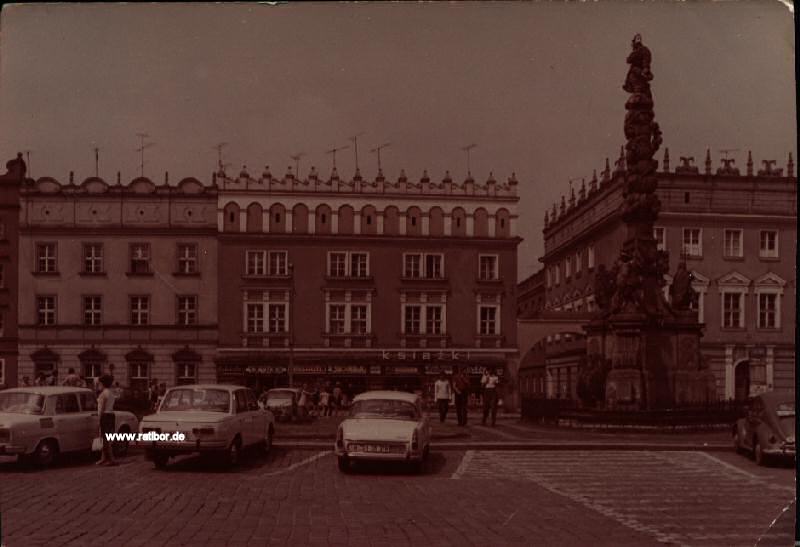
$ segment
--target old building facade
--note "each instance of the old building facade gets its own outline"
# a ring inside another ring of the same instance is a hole
[[[340,384],[354,392],[378,388],[401,388],[429,392],[437,374],[464,368],[476,384],[484,367],[497,367],[509,378],[516,376],[516,315],[517,181],[499,183],[492,178],[480,185],[470,178],[460,185],[449,178],[433,183],[425,174],[420,181],[409,181],[402,172],[397,181],[386,180],[380,172],[375,180],[340,180],[335,172],[325,181],[312,172],[307,180],[296,180],[290,172],[278,179],[267,172],[256,178],[243,171],[236,179],[218,177],[219,284],[219,352],[217,363],[220,378],[262,387],[323,381]]]
[[[16,159],[7,162],[7,172],[0,177],[0,389],[16,385],[18,376],[18,316],[19,310],[18,293],[18,274],[16,266],[19,261],[19,198],[20,188],[25,184],[26,166],[20,154]]]
[[[654,229],[659,248],[670,252],[669,272],[674,272],[682,259],[693,276],[693,286],[698,295],[696,310],[705,332],[700,346],[716,379],[718,396],[722,399],[742,398],[769,389],[794,389],[795,384],[796,206],[797,182],[791,155],[785,171],[774,167],[775,161],[765,161],[758,171],[749,157],[744,174],[725,158],[715,170],[708,153],[702,170],[683,157],[680,166],[670,169],[668,149],[661,164],[657,193],[662,207]],[[599,181],[596,177],[546,212],[544,233],[545,253],[542,258],[546,296],[545,307],[550,313],[582,315],[595,310],[594,278],[599,268],[611,267],[626,235],[619,215],[623,180],[622,161],[613,173],[608,164]],[[566,359],[551,345],[547,368],[550,397],[574,392],[574,385],[556,389],[554,377],[568,374],[572,382],[579,365],[577,358]],[[667,296],[671,276],[666,276],[664,289]],[[580,338],[573,332],[567,339]],[[557,339],[548,333],[551,344]]]
[[[217,339],[217,290],[216,189],[191,178],[180,181],[177,185],[157,184],[140,177],[125,185],[91,177],[76,185],[71,174],[68,184],[44,177],[23,186],[20,197],[19,274],[19,375],[33,379],[43,376],[46,382],[58,382],[70,367],[89,381],[108,370],[120,384],[143,392],[151,380],[172,384],[216,380],[213,362]]]

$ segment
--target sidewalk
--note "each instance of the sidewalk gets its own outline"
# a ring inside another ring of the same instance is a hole
[[[436,417],[431,417],[433,442],[437,450],[461,450],[472,449],[495,450],[705,450],[732,450],[729,431],[703,431],[697,432],[673,431],[640,431],[608,432],[546,426],[521,421],[518,415],[498,416],[495,428],[481,425],[481,415],[471,413],[466,428],[456,425],[455,416],[448,416],[446,423],[440,423]],[[307,423],[276,423],[276,446],[304,449],[324,449],[332,447],[338,426],[346,416],[318,417]]]

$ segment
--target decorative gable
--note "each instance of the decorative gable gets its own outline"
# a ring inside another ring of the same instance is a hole
[[[785,287],[786,281],[784,280],[776,274],[771,272],[768,272],[755,280],[754,284],[758,287],[768,287],[781,288]]]
[[[738,287],[745,288],[750,286],[751,280],[743,275],[735,271],[730,272],[721,277],[717,280],[717,284],[721,286]]]
[[[691,274],[693,278],[693,284],[708,286],[710,282],[709,278],[708,278],[696,271],[692,269]]]

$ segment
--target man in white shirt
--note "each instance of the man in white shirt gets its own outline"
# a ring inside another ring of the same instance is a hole
[[[491,412],[491,425],[495,427],[498,401],[497,392],[497,388],[499,381],[499,377],[493,368],[491,371],[485,371],[481,379],[483,391],[483,419],[482,423],[485,427],[488,416]]]
[[[446,377],[444,372],[441,372],[439,377],[434,385],[435,397],[439,412],[440,420],[441,424],[445,422],[449,406],[452,390],[449,380]]]

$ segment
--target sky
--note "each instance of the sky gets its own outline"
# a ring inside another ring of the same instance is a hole
[[[125,182],[139,175],[138,133],[148,133],[144,174],[161,183],[167,170],[173,183],[189,175],[208,183],[218,158],[213,145],[225,141],[224,160],[236,174],[244,164],[256,176],[268,164],[274,176],[282,176],[298,152],[302,177],[312,164],[327,176],[331,167],[330,148],[351,145],[336,156],[340,176],[352,176],[355,160],[350,137],[357,134],[362,175],[369,178],[376,173],[375,145],[391,143],[380,155],[385,175],[396,180],[402,167],[413,180],[426,168],[433,180],[441,180],[448,169],[456,181],[466,178],[466,155],[462,148],[472,143],[471,170],[477,181],[485,181],[491,171],[502,182],[514,171],[520,183],[519,278],[539,269],[544,210],[569,190],[570,180],[590,179],[609,156],[613,163],[623,142],[626,60],[633,34],[640,33],[653,55],[655,113],[674,164],[680,156],[694,156],[701,165],[708,147],[716,166],[725,148],[742,169],[750,149],[756,162],[775,158],[783,168],[791,151],[797,161],[793,18],[785,4],[768,0],[715,2],[471,3],[138,4],[4,5],[0,21],[0,159],[9,159],[21,150],[30,150],[30,175],[67,181],[71,170],[78,182],[94,174],[94,147],[99,147],[100,176],[113,181],[120,170]]]

